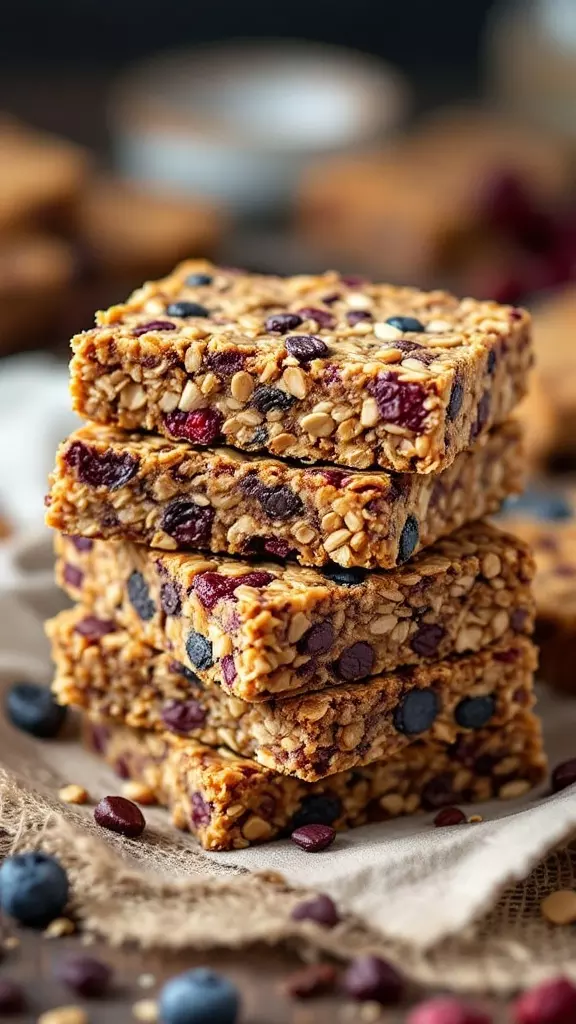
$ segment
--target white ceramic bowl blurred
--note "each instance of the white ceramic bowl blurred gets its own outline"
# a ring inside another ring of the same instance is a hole
[[[408,88],[397,72],[378,59],[343,48],[299,42],[262,41],[209,46],[185,53],[158,57],[128,73],[116,88],[111,107],[111,124],[119,170],[129,177],[218,199],[238,214],[267,211],[287,204],[304,166],[315,157],[362,147],[384,137],[401,123],[408,106]]]

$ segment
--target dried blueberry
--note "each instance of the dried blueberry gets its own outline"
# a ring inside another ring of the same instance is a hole
[[[206,711],[197,700],[190,699],[185,701],[170,700],[165,703],[161,712],[161,717],[163,722],[169,730],[177,734],[186,735],[204,724],[206,717]]]
[[[266,514],[269,518],[283,520],[302,514],[304,507],[301,498],[286,486],[266,487],[260,485],[252,490],[252,496],[256,498]]]
[[[431,689],[415,689],[408,692],[394,713],[394,725],[398,731],[408,735],[414,735],[425,731],[430,728],[440,711],[440,701],[435,691]]]
[[[456,722],[463,728],[476,729],[484,727],[494,715],[496,708],[496,702],[493,695],[485,695],[476,697],[467,697],[460,701],[456,707],[454,713]]]
[[[232,983],[220,975],[206,968],[197,968],[178,975],[167,982],[161,990],[159,1000],[160,1017],[165,1024],[236,1024],[240,1010],[240,1000],[238,992]]]
[[[288,410],[295,401],[293,397],[286,392],[274,387],[267,385],[259,385],[254,392],[251,403],[258,411],[264,414],[274,410]]]
[[[303,798],[299,809],[293,817],[290,827],[293,830],[305,825],[319,823],[331,825],[338,819],[342,812],[342,803],[338,797],[329,793],[313,794]]]
[[[68,563],[65,563],[62,570],[63,579],[65,584],[74,589],[81,589],[84,577],[84,573],[79,568]]]
[[[268,432],[266,427],[261,426],[256,429],[249,443],[250,447],[260,448],[265,446],[268,440]]]
[[[435,656],[438,646],[445,635],[445,631],[440,625],[429,623],[422,623],[410,641],[410,647],[414,652],[422,657],[431,657]]]
[[[168,305],[166,311],[169,316],[174,316],[182,318],[193,317],[206,317],[210,316],[209,310],[204,306],[198,303],[186,301],[178,301]]]
[[[470,435],[470,442],[474,442],[486,425],[490,414],[491,404],[491,398],[490,394],[487,390],[482,396],[478,405],[476,420],[472,425]]]
[[[16,919],[19,923],[36,928],[44,927],[57,917],[61,916],[68,901],[69,887],[67,875],[57,859],[42,852],[30,852],[9,857],[4,861],[0,870],[0,902],[3,912]]]
[[[205,286],[212,284],[213,278],[211,275],[204,273],[192,273],[186,277],[185,284],[190,287]]]
[[[456,378],[453,384],[448,405],[446,414],[449,421],[454,421],[462,407],[464,395],[464,387],[463,383],[460,379]]]
[[[301,363],[310,361],[314,359],[326,357],[329,353],[328,345],[320,338],[313,335],[291,335],[286,340],[286,348],[289,354],[296,358]]]
[[[403,332],[408,332],[419,333],[424,331],[424,325],[416,318],[409,316],[393,316],[386,320],[387,324]]]
[[[281,334],[285,334],[301,325],[303,321],[301,316],[295,313],[290,313],[280,313],[269,316],[265,322],[265,327],[267,331]]]
[[[190,669],[179,662],[175,661],[170,664],[170,670],[180,675],[181,675],[194,685],[200,687],[203,685],[198,676]]]
[[[45,739],[55,737],[62,727],[67,715],[67,708],[56,704],[49,689],[34,683],[21,682],[13,684],[7,692],[5,706],[6,714],[9,720],[15,727],[36,737]]]
[[[132,328],[132,333],[134,337],[139,337],[151,331],[168,330],[176,330],[176,325],[169,321],[163,320],[152,320]]]
[[[206,800],[200,792],[193,792],[191,796],[191,821],[192,825],[198,828],[209,824],[211,819],[211,804]]]
[[[398,559],[397,560],[399,564],[406,562],[411,556],[417,547],[419,540],[419,527],[417,519],[414,515],[409,515],[406,520],[399,541]]]
[[[350,681],[364,678],[371,674],[375,658],[374,651],[371,645],[365,642],[361,641],[350,646],[342,652],[335,665],[335,671],[340,678]]]
[[[165,533],[174,538],[179,544],[189,546],[207,547],[210,540],[214,516],[214,509],[209,506],[201,506],[180,497],[169,503],[163,511],[160,524]]]
[[[74,628],[75,632],[85,637],[88,641],[93,642],[116,630],[116,624],[111,620],[104,620],[90,614],[77,622]]]
[[[186,651],[191,662],[197,669],[204,670],[209,668],[214,664],[212,644],[206,637],[195,631],[191,631],[186,642]]]
[[[334,628],[331,622],[325,621],[315,624],[305,633],[298,643],[298,649],[301,653],[305,653],[315,657],[325,653],[330,650],[334,642],[335,636]]]
[[[220,376],[231,375],[242,370],[245,363],[245,357],[242,352],[234,351],[225,351],[223,352],[210,353],[206,358],[206,365]]]
[[[420,384],[400,381],[397,374],[392,371],[383,371],[368,385],[368,390],[374,396],[383,421],[405,427],[415,432],[420,432],[424,426],[428,413],[425,404],[427,397],[426,389]]]
[[[220,434],[224,420],[222,414],[216,409],[201,409],[190,412],[176,410],[164,416],[164,423],[169,433],[175,438],[187,440],[194,444],[208,445],[214,442]]]
[[[364,581],[366,574],[365,570],[358,568],[352,568],[348,569],[337,566],[330,566],[323,569],[323,574],[326,578],[339,585],[350,587],[359,585]]]
[[[129,578],[127,584],[128,597],[134,609],[143,621],[147,621],[153,618],[156,610],[155,605],[150,596],[148,586],[144,578],[140,572],[134,570]]]
[[[137,473],[139,466],[138,459],[127,453],[119,454],[112,451],[101,453],[91,448],[79,440],[70,445],[66,453],[65,458],[67,465],[74,469],[80,482],[93,487],[105,487],[109,490],[115,490],[125,485]]]
[[[173,582],[162,583],[160,590],[160,603],[163,611],[168,615],[173,615],[178,616],[181,612],[181,598],[179,586]]]

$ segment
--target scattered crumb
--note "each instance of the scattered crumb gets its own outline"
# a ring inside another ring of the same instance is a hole
[[[483,817],[478,814],[474,814],[468,817],[468,823],[479,823],[484,821]]]
[[[58,1007],[45,1012],[38,1017],[37,1024],[89,1024],[89,1019],[85,1011],[80,1006],[70,1006]]]
[[[20,939],[16,936],[7,936],[2,943],[4,950],[13,950],[19,948],[20,944],[21,944]]]
[[[125,798],[145,806],[153,805],[157,803],[156,797],[153,791],[146,785],[137,781],[129,780],[122,785],[121,793]]]
[[[149,999],[143,999],[133,1004],[132,1009],[132,1014],[135,1019],[146,1024],[154,1024],[158,1019],[158,1005],[155,1000]]]
[[[89,794],[85,788],[76,784],[70,784],[61,788],[58,793],[59,799],[66,803],[80,805],[85,804],[89,799]]]
[[[137,982],[140,987],[145,988],[152,988],[156,983],[156,979],[154,975],[150,973],[143,973],[138,977]]]
[[[75,922],[65,917],[55,919],[48,925],[43,934],[47,938],[59,938],[64,936],[73,934],[76,930]]]

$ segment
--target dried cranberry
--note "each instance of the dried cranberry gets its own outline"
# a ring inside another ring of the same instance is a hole
[[[309,630],[305,633],[298,643],[298,649],[301,653],[305,653],[313,656],[317,656],[325,653],[331,649],[335,639],[335,634],[333,624],[328,621],[323,621],[311,626]]]
[[[245,357],[242,352],[234,351],[225,351],[223,352],[209,353],[206,359],[206,363],[209,368],[217,374],[224,376],[233,374],[242,370],[245,362]]]
[[[453,384],[447,408],[447,418],[451,423],[455,420],[462,407],[464,395],[464,384],[457,376]]]
[[[553,770],[551,779],[552,785],[552,791],[555,793],[563,790],[576,782],[576,758],[573,758],[557,765]]]
[[[209,506],[201,506],[182,498],[178,498],[168,504],[163,511],[160,524],[162,529],[181,545],[196,547],[205,547],[209,545],[214,517],[214,509]]]
[[[422,789],[421,796],[422,807],[426,810],[434,810],[452,804],[454,800],[454,794],[452,786],[452,776],[448,773],[443,773],[429,780]]]
[[[176,325],[169,321],[157,319],[141,324],[131,329],[132,336],[138,337],[150,331],[163,330],[169,331],[176,329]]]
[[[179,586],[173,582],[162,583],[160,590],[160,603],[163,611],[168,615],[173,615],[178,616],[181,612],[181,598]]]
[[[171,700],[165,703],[161,711],[161,717],[163,722],[169,730],[177,734],[186,735],[202,726],[206,719],[206,711],[197,700],[190,699],[183,701]]]
[[[85,552],[90,551],[93,547],[93,541],[89,538],[73,535],[69,535],[68,538],[79,552]]]
[[[441,996],[416,1006],[408,1016],[406,1024],[492,1024],[492,1018],[486,1013],[460,1001],[455,998],[446,996]]]
[[[342,982],[343,991],[353,999],[360,1001],[370,1001],[377,1002],[383,1005],[390,1005],[398,1003],[403,996],[404,988],[403,980],[395,968],[388,962],[374,955],[366,954],[353,959],[345,973]]]
[[[263,538],[263,545],[264,551],[279,558],[287,558],[288,556],[293,550],[288,542],[279,538],[270,538]]]
[[[576,1019],[576,986],[566,978],[559,977],[542,983],[526,992],[517,999],[512,1008],[512,1019],[515,1024],[573,1024]]]
[[[209,310],[202,305],[194,302],[182,301],[178,301],[168,305],[166,311],[168,315],[182,318],[193,317],[206,317],[210,316]]]
[[[153,618],[156,610],[155,605],[149,594],[149,589],[145,579],[139,571],[134,571],[130,576],[127,583],[128,596],[131,603],[137,613],[142,620],[147,621]]]
[[[328,311],[312,307],[304,307],[298,311],[299,315],[305,320],[308,319],[316,321],[319,327],[327,329],[334,327],[336,322],[334,316],[330,313]]]
[[[280,313],[269,316],[265,322],[265,327],[267,331],[281,334],[285,334],[301,325],[303,321],[301,316],[295,313]]]
[[[299,809],[292,818],[291,829],[296,829],[304,825],[315,823],[332,824],[342,815],[342,804],[340,798],[333,794],[327,793],[312,794],[303,798]]]
[[[394,726],[398,731],[408,735],[416,735],[430,728],[440,711],[440,702],[438,696],[434,690],[428,688],[424,689],[413,689],[408,692],[396,709],[394,715]]]
[[[237,677],[237,673],[233,656],[231,655],[225,655],[221,660],[221,669],[223,678],[225,683],[230,686]]]
[[[71,990],[86,998],[100,997],[105,994],[110,985],[113,973],[111,967],[106,963],[98,959],[82,954],[74,954],[61,961],[57,964],[55,972],[58,980]]]
[[[422,623],[410,641],[410,647],[415,653],[422,657],[432,657],[436,654],[439,644],[446,634],[444,629],[440,625],[429,623]]]
[[[207,445],[213,443],[220,434],[224,420],[222,415],[217,409],[201,409],[190,412],[185,412],[178,410],[165,415],[164,422],[169,434],[178,439],[185,439],[195,444]]]
[[[209,825],[211,820],[211,813],[212,805],[204,799],[201,793],[196,791],[191,794],[191,822],[193,826],[200,827]]]
[[[319,473],[326,483],[338,489],[342,486],[344,479],[349,475],[342,470],[321,468],[317,470],[315,469],[311,471],[314,474]]]
[[[220,600],[233,597],[237,589],[241,586],[249,586],[257,588],[265,587],[277,577],[267,571],[255,571],[244,575],[234,577],[221,575],[215,572],[207,572],[199,574],[194,578],[193,588],[199,599],[205,608],[212,610]]]
[[[457,724],[463,728],[476,729],[482,728],[488,723],[495,713],[496,707],[496,702],[493,695],[483,695],[485,696],[469,697],[463,698],[456,707],[454,714]]]
[[[66,453],[65,458],[67,465],[75,470],[77,477],[80,482],[93,487],[105,487],[109,490],[115,490],[125,485],[137,473],[139,466],[138,460],[128,453],[118,454],[109,450],[103,453],[98,452],[80,441],[76,441],[71,444]]]
[[[66,563],[63,568],[63,578],[65,583],[70,587],[76,589],[80,589],[84,578],[84,573],[75,566]]]
[[[385,422],[405,427],[415,432],[421,431],[429,413],[424,406],[427,395],[421,384],[398,381],[398,377],[393,371],[385,371],[369,384],[368,389],[375,399],[382,417]]]
[[[94,641],[116,630],[116,626],[113,621],[100,619],[95,616],[90,615],[77,622],[74,628],[75,631],[90,641]]]
[[[316,823],[302,826],[294,830],[291,834],[291,838],[294,843],[307,852],[319,852],[325,849],[333,843],[336,835],[334,828],[328,825]]]
[[[406,520],[399,541],[398,559],[397,560],[399,564],[406,562],[414,552],[419,542],[419,528],[418,521],[414,515],[409,515]]]
[[[135,838],[141,835],[145,827],[145,819],[137,805],[131,801],[121,796],[107,796],[101,800],[95,808],[94,813],[95,821],[102,827],[130,838]]]
[[[286,348],[288,353],[297,359],[301,364],[319,358],[324,358],[330,353],[327,344],[319,337],[312,335],[291,335],[286,340]]]
[[[366,311],[360,310],[352,310],[346,313],[346,318],[349,325],[353,326],[360,322],[365,322],[373,319],[372,315]]]
[[[366,642],[360,641],[350,646],[342,652],[335,665],[335,671],[340,678],[350,681],[364,678],[371,673],[374,663],[375,656],[372,646]]]
[[[333,364],[326,367],[322,376],[322,379],[325,384],[330,385],[337,383],[341,379],[341,375],[339,367]]]
[[[442,827],[453,826],[465,823],[467,819],[463,811],[457,807],[445,807],[438,812],[435,817],[433,822],[436,827]]]
[[[318,924],[328,928],[334,927],[340,920],[340,916],[336,907],[332,899],[328,895],[321,894],[312,899],[296,905],[293,909],[291,915],[292,919],[297,920],[311,920]]]
[[[260,412],[264,414],[274,410],[281,410],[285,411],[291,407],[295,400],[293,397],[286,392],[274,387],[267,385],[259,385],[255,390],[250,403]]]

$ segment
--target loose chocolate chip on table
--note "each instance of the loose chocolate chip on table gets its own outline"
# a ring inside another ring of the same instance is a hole
[[[338,797],[329,793],[323,794],[312,794],[302,800],[300,808],[292,818],[291,828],[296,829],[304,825],[318,823],[331,824],[338,819],[342,812],[342,803]]]
[[[401,564],[408,560],[414,552],[419,541],[419,529],[418,522],[415,516],[409,515],[406,520],[399,540],[398,563]]]
[[[557,765],[554,769],[551,776],[552,790],[554,793],[561,791],[576,782],[576,758],[573,758]]]
[[[138,471],[139,461],[128,453],[120,454],[110,451],[101,453],[79,441],[75,441],[68,449],[65,455],[66,464],[75,469],[80,482],[93,487],[105,487],[109,490],[115,490],[125,485]]]
[[[306,999],[330,991],[336,982],[337,972],[333,965],[325,963],[311,964],[292,974],[287,978],[284,987],[287,994],[295,998]]]
[[[413,651],[422,657],[432,657],[435,655],[440,642],[445,637],[445,631],[441,626],[431,623],[422,623],[410,641],[410,646]]]
[[[178,301],[168,305],[166,311],[169,316],[174,316],[182,318],[193,317],[206,317],[210,316],[209,310],[204,306],[198,303],[185,301]]]
[[[153,618],[156,611],[155,605],[150,596],[148,586],[142,574],[137,571],[133,571],[128,580],[127,585],[128,597],[135,611],[143,621],[147,621]]]
[[[214,509],[209,506],[201,506],[191,501],[180,498],[169,503],[163,511],[160,524],[163,531],[175,539],[180,545],[205,547],[209,544],[214,516]]]
[[[206,286],[212,284],[213,278],[211,275],[204,273],[191,273],[185,280],[185,284],[190,287],[201,286]]]
[[[328,896],[324,894],[320,894],[319,896],[296,905],[293,909],[291,915],[292,919],[297,920],[310,920],[325,927],[330,928],[334,927],[340,920],[340,916],[336,907],[332,899]]]
[[[453,826],[465,823],[467,819],[463,811],[457,807],[445,807],[438,812],[435,817],[433,822],[436,827],[440,827]]]
[[[496,707],[496,702],[493,695],[486,695],[482,696],[465,698],[459,702],[455,709],[454,713],[456,722],[464,728],[476,729],[481,728],[487,724],[494,715]]]
[[[464,395],[464,386],[462,380],[456,379],[453,384],[447,409],[447,417],[450,422],[454,421],[462,407]]]
[[[334,828],[328,825],[317,823],[302,826],[294,830],[291,834],[291,838],[294,843],[307,852],[319,852],[325,849],[333,843],[336,835]]]
[[[172,699],[166,702],[163,707],[161,713],[162,720],[169,730],[177,734],[186,735],[203,725],[206,718],[206,712],[198,700],[192,699],[181,701]]]
[[[224,977],[206,968],[196,968],[174,977],[165,984],[160,993],[159,1000],[160,1018],[164,1024],[236,1024],[240,1010],[240,997],[235,987]]]
[[[3,912],[14,918],[22,924],[36,928],[44,928],[53,920],[62,915],[68,901],[69,887],[67,875],[57,859],[41,852],[31,852],[8,857],[3,863],[0,869],[0,902]]]
[[[98,825],[109,830],[130,838],[135,838],[141,835],[145,827],[145,819],[137,805],[124,797],[111,795],[103,798],[94,809],[94,818]]]
[[[47,739],[56,736],[61,729],[67,716],[67,708],[56,704],[49,689],[34,683],[20,682],[12,685],[7,692],[5,704],[6,715],[11,723],[16,727],[38,738]]]
[[[24,1011],[26,1007],[26,1001],[24,993],[20,985],[9,979],[5,978],[0,980],[0,1015],[8,1015],[20,1013]]]
[[[423,732],[430,728],[440,711],[440,701],[435,691],[431,689],[415,689],[408,692],[394,714],[394,724],[396,729],[404,734],[413,735]]]
[[[75,954],[69,956],[57,963],[55,970],[56,977],[67,987],[76,993],[87,998],[99,997],[105,994],[109,987],[113,972],[108,964],[94,957],[82,954]]]
[[[292,406],[295,400],[293,396],[282,390],[268,385],[258,385],[253,394],[250,404],[254,406],[260,413],[265,414],[274,410],[287,410]]]
[[[213,651],[211,642],[201,634],[191,630],[186,642],[186,649],[189,659],[196,669],[204,670],[210,668],[213,664]]]
[[[576,985],[566,978],[558,977],[541,983],[521,995],[514,1003],[511,1008],[511,1021],[515,1024],[572,1024],[576,1019]]]
[[[317,656],[325,653],[330,650],[334,642],[335,637],[334,628],[331,622],[325,621],[314,624],[303,636],[298,643],[298,649],[301,653],[305,653],[313,656]]]
[[[168,582],[161,585],[160,592],[160,603],[163,611],[168,615],[173,615],[178,616],[181,612],[181,598],[179,586],[173,582]]]
[[[300,362],[307,362],[319,358],[325,358],[329,353],[329,349],[325,341],[318,337],[313,335],[292,335],[286,338],[286,348],[289,354],[296,358]]]
[[[341,678],[349,681],[361,679],[367,677],[371,672],[374,664],[375,656],[374,651],[371,645],[363,641],[359,641],[343,651],[335,665],[336,674]]]
[[[267,331],[281,334],[285,334],[301,325],[303,321],[302,317],[295,313],[278,313],[268,317],[265,322],[265,327]]]
[[[362,583],[366,576],[366,571],[360,568],[353,568],[347,569],[336,565],[327,567],[322,570],[325,577],[338,585],[350,587],[356,586]]]
[[[353,999],[361,1001],[373,1001],[385,1005],[392,1005],[398,1003],[404,994],[404,982],[397,970],[388,962],[374,955],[367,954],[356,957],[352,960],[342,979],[342,987],[345,993]]]

